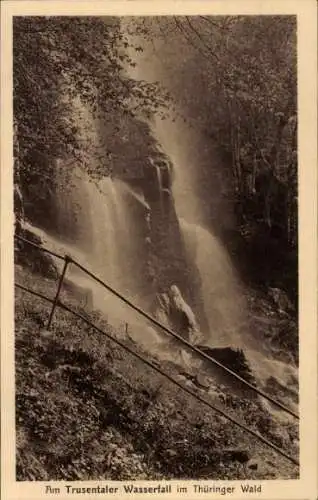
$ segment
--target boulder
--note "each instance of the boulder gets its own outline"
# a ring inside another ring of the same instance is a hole
[[[172,285],[167,291],[162,293],[157,296],[157,303],[158,305],[155,312],[157,319],[162,322],[191,343],[197,342],[201,337],[201,333],[194,314],[190,306],[186,302],[179,289],[176,285]]]
[[[255,384],[255,379],[244,353],[241,349],[236,349],[232,347],[224,347],[214,348],[207,346],[201,345],[196,346],[203,352],[212,358],[216,360],[239,375],[247,381]]]
[[[210,387],[210,383],[208,379],[201,374],[199,373],[197,373],[197,374],[194,381],[195,385],[196,385],[200,388],[204,389],[208,389]]]

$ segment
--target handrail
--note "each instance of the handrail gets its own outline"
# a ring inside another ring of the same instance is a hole
[[[77,312],[67,306],[60,301],[58,301],[55,305],[74,315],[118,345],[137,358],[165,377],[171,382],[196,399],[218,413],[222,415],[222,416],[236,425],[246,432],[252,435],[272,449],[293,463],[298,466],[300,465],[298,460],[286,453],[273,443],[265,438],[260,434],[247,426],[243,424],[220,408],[214,405],[177,381],[171,376],[157,366],[129,347],[103,330],[86,318]],[[15,286],[47,301],[53,304],[54,300],[48,298],[41,294],[19,284],[15,282]]]
[[[75,260],[70,256],[64,257],[58,256],[64,260],[67,260],[75,265],[93,279],[131,308],[138,312],[141,315],[186,346],[191,350],[220,368],[235,378],[255,392],[269,401],[290,415],[299,420],[299,415],[294,412],[280,402],[276,400],[266,393],[249,382],[214,358],[208,355],[169,328],[158,321],[138,306],[134,304],[91,272]],[[54,253],[46,249],[46,251],[55,255]],[[39,249],[43,248],[37,245]]]
[[[175,338],[190,349],[222,369],[257,393],[297,419],[299,419],[298,415],[281,403],[277,401],[263,391],[244,379],[239,375],[212,357],[208,355],[176,333],[175,332],[158,321],[138,306],[135,305],[111,287],[101,280],[95,275],[82,266],[70,257],[71,262],[74,264],[113,294],[122,300],[126,304],[157,326]]]

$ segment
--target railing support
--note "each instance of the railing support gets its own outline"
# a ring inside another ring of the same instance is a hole
[[[64,259],[64,264],[62,272],[60,277],[56,294],[53,303],[48,322],[47,326],[47,330],[49,330],[52,322],[54,313],[57,306],[60,293],[63,282],[67,269],[68,265],[71,261],[72,259],[68,256],[66,255]]]
[[[192,396],[199,401],[218,413],[222,415],[222,416],[236,425],[246,432],[250,434],[296,465],[299,466],[299,461],[285,452],[279,447],[265,438],[260,434],[248,426],[241,423],[240,421],[228,414],[217,405],[216,407],[206,399],[202,397],[188,387],[183,385],[163,370],[156,364],[132,349],[119,340],[100,328],[85,317],[62,303],[58,301],[55,307],[59,307],[80,319],[85,323],[112,341],[117,345],[121,347],[148,366],[168,379],[172,383]],[[50,299],[37,292],[31,290],[15,282],[15,286],[53,304],[53,300]]]

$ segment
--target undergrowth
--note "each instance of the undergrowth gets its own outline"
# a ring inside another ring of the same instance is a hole
[[[16,404],[17,480],[151,479],[176,478],[226,479],[295,478],[298,471],[295,467],[225,419],[185,393],[81,320],[60,309],[56,311],[50,333],[44,329],[51,306],[17,288],[15,317],[16,331]],[[213,397],[220,404],[225,405],[228,412],[243,419],[253,428],[262,433],[290,452],[296,453],[292,442],[298,436],[294,426],[286,425],[282,431],[255,401],[232,396],[216,391]],[[43,292],[47,286],[52,294],[52,282],[36,279],[19,265],[16,270],[16,280]],[[115,333],[98,313],[90,312],[91,319],[111,335]],[[177,368],[163,363],[163,368],[180,380]],[[211,400],[212,396],[197,387],[198,393]],[[257,467],[249,468],[250,458],[257,461]],[[128,337],[125,341],[128,346],[138,349]]]

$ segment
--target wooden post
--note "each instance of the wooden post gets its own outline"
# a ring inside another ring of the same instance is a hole
[[[126,321],[125,326],[125,332],[127,336],[128,333],[128,324]]]
[[[59,281],[57,290],[52,307],[52,308],[48,322],[47,326],[47,330],[49,330],[51,325],[54,313],[57,305],[59,296],[63,282],[69,262],[71,262],[71,258],[70,257],[66,255],[65,258],[64,265]]]

